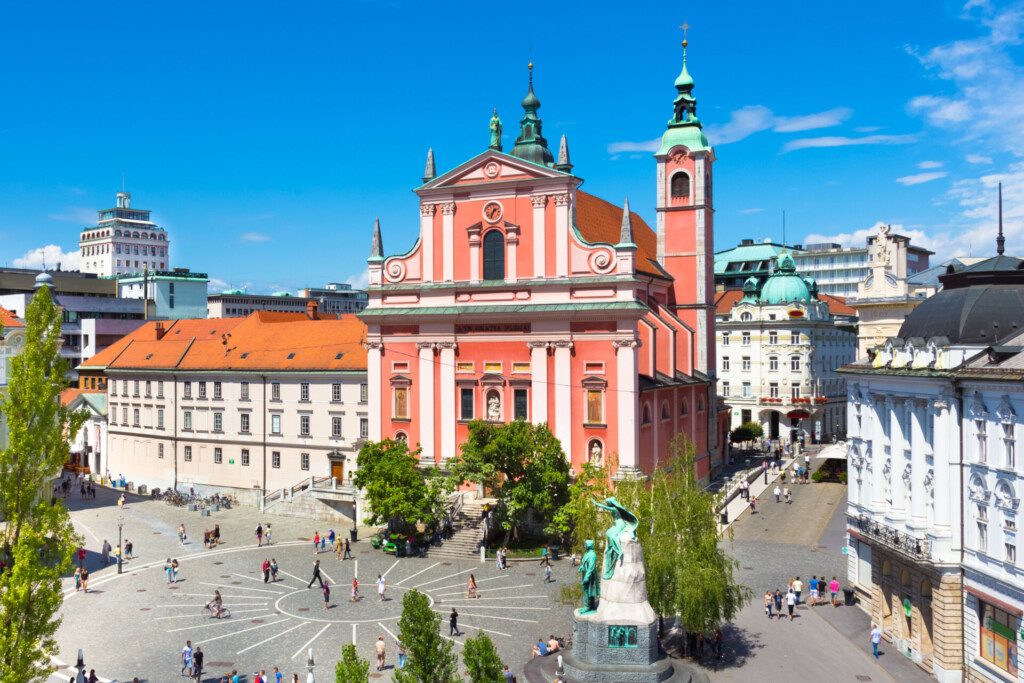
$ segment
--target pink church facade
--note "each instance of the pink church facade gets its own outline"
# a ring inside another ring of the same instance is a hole
[[[714,359],[712,152],[701,129],[684,56],[674,114],[656,157],[657,227],[654,231],[635,213],[580,190],[581,179],[573,174],[564,136],[556,159],[547,146],[531,80],[514,149],[502,151],[499,121],[492,119],[492,146],[466,162],[438,176],[430,152],[423,184],[415,190],[420,200],[420,237],[407,253],[385,256],[379,225],[375,227],[369,267],[369,306],[359,315],[367,325],[369,439],[401,438],[422,449],[423,461],[441,464],[458,455],[472,419],[506,422],[517,419],[548,424],[576,470],[583,461],[614,456],[619,477],[649,472],[667,457],[669,439],[682,431],[696,444],[698,476],[705,477],[720,464],[723,429],[715,399]]]

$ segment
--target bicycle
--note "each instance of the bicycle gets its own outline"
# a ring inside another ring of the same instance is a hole
[[[205,605],[205,611],[209,612],[211,618],[230,618],[231,614],[228,608],[222,605],[221,605],[219,609],[211,602]]]

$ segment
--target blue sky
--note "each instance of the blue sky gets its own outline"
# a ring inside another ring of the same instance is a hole
[[[716,147],[716,248],[727,248],[743,237],[780,239],[783,209],[790,243],[826,238],[858,244],[878,221],[890,222],[943,255],[992,252],[996,181],[1005,182],[1008,251],[1024,253],[1024,8],[1020,2],[956,2],[764,3],[572,2],[523,4],[391,2],[25,3],[6,6],[0,28],[4,105],[0,112],[0,263],[30,265],[74,260],[78,231],[111,203],[125,173],[135,206],[149,209],[171,233],[174,264],[210,273],[218,286],[247,286],[258,292],[362,278],[374,216],[381,216],[386,251],[393,254],[412,246],[419,221],[415,194],[428,146],[434,148],[440,172],[486,148],[490,111],[496,106],[505,124],[505,149],[512,147],[531,53],[546,135],[554,146],[563,132],[586,190],[616,202],[628,195],[632,206],[653,224],[654,164],[645,144],[660,135],[671,110],[684,15],[690,25],[690,61],[701,116]]]

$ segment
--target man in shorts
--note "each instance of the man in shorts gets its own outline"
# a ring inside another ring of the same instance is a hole
[[[810,583],[809,581],[810,595],[809,604],[813,606],[817,604],[819,599],[819,582],[816,576],[812,576]]]

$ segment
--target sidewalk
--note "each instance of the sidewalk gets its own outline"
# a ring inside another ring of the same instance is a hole
[[[779,471],[773,474],[772,470],[768,469],[767,484],[764,475],[759,471],[757,477],[750,482],[749,495],[757,498],[759,504],[767,503],[776,480],[780,479],[781,473],[795,463],[795,457],[781,460]],[[750,507],[750,502],[737,494],[733,499],[728,502],[723,511],[727,516],[727,523],[723,525],[719,520],[719,532],[723,531],[733,524],[740,516],[746,510]],[[761,470],[758,466],[756,470]]]

